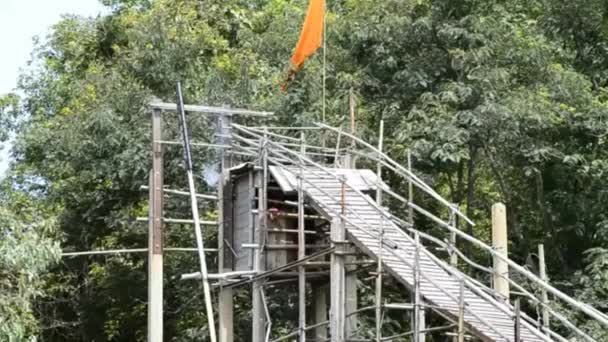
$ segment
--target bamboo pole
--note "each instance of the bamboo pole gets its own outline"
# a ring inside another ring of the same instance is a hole
[[[302,163],[300,163],[298,178],[298,260],[302,260],[306,257],[305,236],[305,217],[303,179],[304,176]],[[306,277],[304,264],[298,267],[298,296],[299,302],[298,306],[299,312],[299,342],[306,342]],[[301,145],[300,152],[303,156],[305,153],[305,136],[303,130],[301,133]]]
[[[520,300],[518,297],[515,301],[514,306],[514,341],[516,342],[520,342],[521,340],[521,317]]]
[[[214,315],[211,296],[210,285],[207,277],[208,275],[205,253],[204,252],[204,244],[198,208],[198,202],[196,194],[196,189],[194,181],[192,161],[191,157],[187,124],[185,113],[183,106],[183,101],[181,85],[178,81],[177,86],[177,94],[178,102],[177,109],[180,119],[182,137],[184,148],[185,165],[187,173],[188,184],[190,195],[192,217],[194,226],[200,264],[200,270],[202,277],[202,281],[209,332],[211,342],[216,342],[217,338]]]
[[[542,323],[543,329],[546,332],[550,331],[550,317],[548,307],[549,303],[547,290],[543,288],[541,290]],[[544,247],[543,243],[538,245],[539,267],[539,273],[540,277],[543,281],[548,283],[548,279],[546,270],[545,253]]]
[[[380,233],[379,244],[380,246],[377,263],[377,272],[375,284],[375,315],[376,323],[375,327],[376,331],[376,342],[381,342],[382,338],[382,275],[383,269],[382,265],[383,259],[383,248],[384,226],[384,217],[381,217],[380,224]],[[377,169],[377,173],[376,178],[377,182],[376,199],[378,206],[382,207],[382,165],[378,162]],[[380,120],[380,127],[378,143],[378,150],[382,151],[383,147],[384,131],[384,121]]]
[[[420,244],[418,232],[414,234],[415,246],[414,273],[414,330],[413,328],[414,333],[413,342],[425,342],[420,340],[421,335],[420,334],[421,329],[420,324],[420,300],[421,302],[420,293]]]
[[[408,199],[409,203],[413,203],[413,184],[411,179],[408,179]],[[411,151],[412,150],[408,149],[407,154],[407,168],[411,173],[412,171],[412,166]],[[408,207],[408,218],[411,225],[414,226],[414,216],[413,209],[412,207]]]
[[[460,282],[459,310],[458,323],[456,341],[459,342],[464,342],[464,325],[465,303],[465,286],[463,281]]]
[[[450,265],[456,268],[458,267],[458,256],[456,252],[455,252],[457,248],[457,237],[455,232],[450,232],[450,244],[453,249],[453,250],[450,254]],[[454,212],[454,210],[450,209],[450,215],[448,223],[456,227],[457,227],[456,222],[456,216]],[[458,206],[457,204],[453,204],[454,206]]]

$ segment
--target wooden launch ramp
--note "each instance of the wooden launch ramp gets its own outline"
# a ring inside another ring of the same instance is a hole
[[[271,172],[283,187],[297,188],[297,177],[302,176],[303,190],[309,204],[331,221],[343,223],[349,240],[365,253],[376,259],[382,254],[383,266],[389,273],[411,290],[414,286],[415,265],[418,265],[419,292],[425,304],[439,314],[454,322],[458,321],[460,309],[464,307],[464,324],[468,332],[485,341],[515,341],[515,314],[512,306],[495,297],[495,295],[435,256],[421,244],[417,244],[415,240],[394,223],[389,212],[378,207],[372,198],[359,190],[366,177],[347,177],[348,170],[338,169],[321,169],[309,168],[302,170],[296,167],[284,166],[271,167]],[[520,339],[525,342],[554,341],[523,319],[520,324]],[[361,170],[349,170],[360,175]],[[370,170],[363,170],[370,174]]]

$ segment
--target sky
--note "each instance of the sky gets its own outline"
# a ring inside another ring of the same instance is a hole
[[[16,86],[20,68],[25,67],[33,47],[33,37],[38,36],[43,39],[51,26],[61,19],[61,14],[74,14],[95,17],[104,11],[104,7],[96,0],[0,0],[0,46],[4,47],[0,55],[0,95],[13,91]],[[0,179],[5,172],[8,160],[7,152],[10,147],[5,145],[0,152]]]

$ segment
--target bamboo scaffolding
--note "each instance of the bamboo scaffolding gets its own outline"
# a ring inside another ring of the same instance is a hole
[[[324,174],[326,174],[336,178],[336,179],[341,180],[341,178],[335,175],[325,168],[317,163],[314,162],[307,158],[300,156],[300,162],[306,162],[317,168]],[[345,215],[345,213],[341,213],[337,215],[345,221],[370,235],[371,237],[378,238],[377,235],[349,220]],[[469,312],[470,315],[474,317],[503,338],[507,339],[502,333],[497,330],[484,319],[474,312]],[[428,278],[423,272],[421,275],[434,286],[441,291],[448,297],[457,302],[457,300],[454,296],[437,285],[433,280]],[[402,257],[399,255],[392,252],[393,256],[397,257],[400,261],[413,268],[414,266]],[[291,151],[281,146],[268,142],[271,145],[286,153],[294,153]],[[332,196],[312,183],[308,182],[307,183],[328,197],[332,197]],[[349,186],[349,189],[357,193],[361,196],[365,196],[360,191]],[[387,240],[387,245],[391,248],[396,248],[396,243],[388,244]],[[360,217],[356,211],[352,214],[365,222],[365,220]],[[382,215],[386,215],[385,213],[376,206],[376,208]],[[239,129],[246,130],[235,124],[235,128]],[[238,135],[234,135],[234,139],[241,139]],[[269,159],[276,163],[278,162],[269,156]],[[270,153],[277,154],[275,150],[270,150]],[[281,153],[278,153],[280,158]],[[298,161],[292,160],[294,162]]]
[[[408,168],[404,168],[383,153],[383,121],[381,121],[379,143],[377,148],[370,145],[355,136],[354,131],[350,134],[324,124],[318,124],[314,127],[247,127],[231,124],[233,142],[231,146],[202,143],[201,147],[218,148],[237,154],[257,158],[261,176],[259,185],[259,212],[267,213],[268,202],[298,208],[297,213],[278,213],[277,216],[298,218],[298,229],[267,228],[267,215],[258,215],[257,242],[252,244],[243,244],[240,248],[253,248],[256,253],[254,271],[217,273],[201,276],[201,272],[184,276],[199,277],[191,279],[217,279],[228,288],[254,283],[254,296],[258,296],[260,315],[264,322],[264,334],[258,338],[254,337],[254,342],[278,342],[298,336],[299,342],[306,342],[306,331],[330,324],[329,321],[306,325],[306,279],[327,276],[328,272],[308,272],[306,268],[331,266],[332,262],[310,260],[329,254],[341,258],[344,239],[332,240],[333,247],[306,244],[306,235],[316,235],[325,233],[304,229],[304,219],[318,220],[327,218],[305,214],[304,189],[309,187],[327,196],[340,205],[340,209],[334,213],[340,220],[340,227],[350,224],[378,241],[381,247],[376,261],[374,305],[347,313],[339,314],[343,324],[345,318],[367,310],[374,309],[376,321],[374,342],[389,341],[410,335],[418,342],[428,332],[456,329],[454,334],[445,334],[454,337],[454,341],[463,342],[466,330],[464,319],[466,313],[493,329],[489,323],[467,307],[464,294],[466,288],[506,313],[513,312],[514,334],[518,339],[520,328],[538,323],[519,310],[519,301],[513,309],[508,303],[502,304],[493,299],[496,293],[487,286],[457,270],[459,259],[485,273],[492,273],[492,269],[475,263],[456,247],[456,239],[461,238],[505,262],[508,266],[540,286],[544,296],[540,300],[519,285],[513,287],[524,297],[542,309],[542,340],[566,342],[565,338],[550,330],[548,320],[557,315],[548,305],[548,292],[603,324],[608,317],[588,305],[560,296],[541,273],[540,283],[524,269],[506,257],[496,256],[491,247],[459,230],[456,221],[457,216],[470,224],[474,223],[459,211],[458,205],[447,202],[411,171],[411,154],[408,150]],[[345,194],[347,190],[365,196],[358,190],[353,188],[343,179],[310,158],[314,156],[333,157],[336,164],[341,153],[340,141],[343,136],[352,140],[353,148],[342,150],[366,157],[377,164],[376,204],[372,205],[381,217],[379,231],[371,231],[364,227],[372,225],[345,204]],[[297,280],[298,288],[298,321],[296,330],[271,341],[272,324],[264,292],[265,280],[272,276],[288,277],[267,283],[276,284]],[[412,305],[382,304],[383,259],[385,251],[414,270],[414,299]],[[460,311],[451,325],[427,329],[421,326],[420,315],[426,307],[437,311],[441,308],[423,303],[420,293],[421,280],[428,282],[458,304]],[[297,166],[297,202],[272,200],[267,197],[269,175],[268,164]],[[382,336],[383,309],[412,310],[415,318],[412,331],[386,337]],[[456,296],[441,288],[421,270],[419,263],[423,253],[460,281],[460,294]],[[393,222],[412,234],[411,239],[416,247],[414,262],[406,260],[393,250],[399,245],[383,235],[385,221]],[[272,270],[264,271],[260,268],[264,251],[274,249],[297,249],[297,260]],[[412,202],[414,187],[421,190],[448,208],[449,216],[447,222]],[[309,173],[332,176],[343,184],[341,198],[335,197],[304,178],[304,170]],[[449,241],[444,241],[413,228],[414,211],[430,219],[449,233]],[[336,149],[306,145],[303,132],[327,130],[338,134]],[[381,180],[383,167],[405,178],[408,183],[408,194],[407,199],[385,187]],[[390,215],[382,207],[382,198],[384,193],[407,205],[408,222]],[[273,245],[265,242],[268,233],[289,233],[298,234],[298,244]],[[445,262],[421,246],[420,238],[431,242],[449,252],[449,262]],[[564,318],[558,316],[557,320],[587,341],[595,341]],[[195,224],[196,219],[190,220],[164,218],[165,223],[182,223]],[[280,130],[300,132],[299,138],[271,132]],[[367,155],[354,150],[356,144],[360,144],[374,153]],[[165,193],[181,195],[193,195],[183,191],[164,189]],[[306,257],[306,248],[326,248]],[[358,341],[361,339],[344,337],[341,341]],[[494,333],[507,340],[506,336],[493,328]],[[306,152],[307,148],[329,153]],[[354,103],[351,88],[349,106]],[[363,224],[358,224],[350,219],[356,217]],[[290,142],[274,142],[271,137]],[[194,194],[194,198],[213,199],[203,197],[199,194]],[[202,221],[210,225],[219,225],[212,221]],[[159,143],[178,144],[174,142],[157,141]],[[370,265],[369,260],[357,264]],[[134,253],[148,249],[133,249]],[[344,289],[340,294],[344,304]],[[511,279],[505,279],[510,284],[516,283]],[[204,248],[203,252],[218,250]],[[300,147],[297,151],[289,147]],[[285,272],[295,268],[296,272]],[[118,255],[122,250],[115,250]],[[78,256],[67,254],[63,256]]]

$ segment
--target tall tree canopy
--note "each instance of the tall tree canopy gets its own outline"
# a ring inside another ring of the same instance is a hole
[[[490,204],[502,200],[508,205],[512,258],[524,263],[540,242],[547,246],[552,280],[568,293],[592,302],[600,309],[608,312],[608,213],[608,66],[606,57],[608,8],[603,1],[437,0],[398,1],[328,0],[327,28],[327,122],[336,125],[343,123],[349,88],[355,89],[360,136],[372,136],[381,117],[387,122],[387,149],[394,158],[405,162],[407,150],[412,150],[417,171],[446,197],[458,204],[478,223],[472,233],[488,240]],[[147,196],[138,189],[147,183],[150,120],[144,106],[152,96],[167,100],[173,99],[175,81],[182,80],[186,102],[238,106],[275,111],[277,124],[297,124],[321,120],[323,64],[319,54],[309,60],[285,93],[279,91],[307,4],[305,0],[103,0],[111,11],[97,18],[65,16],[36,49],[31,67],[19,81],[24,97],[7,96],[0,99],[0,140],[12,129],[16,135],[11,169],[3,184],[8,193],[23,199],[25,207],[38,208],[57,225],[48,235],[40,225],[28,225],[32,217],[14,217],[0,209],[0,223],[9,223],[11,239],[0,244],[27,254],[30,246],[49,235],[57,240],[65,252],[116,247],[140,248],[146,245],[146,228],[133,220],[147,211]],[[31,307],[39,323],[36,331],[31,311],[6,314],[27,321],[22,329],[10,324],[8,333],[19,337],[38,331],[45,341],[140,341],[145,339],[146,255],[131,254],[112,257],[65,258],[44,278],[44,297],[35,298]],[[197,268],[194,256],[178,254],[166,257],[166,337],[171,341],[201,340],[206,334],[201,296],[191,297],[198,285],[176,281],[175,275]],[[0,252],[0,272],[31,272],[36,280],[47,262],[6,264]],[[184,187],[177,149],[168,151],[175,161],[166,166],[165,183]],[[193,239],[188,229],[175,227],[167,231],[167,245],[191,246]],[[250,319],[246,293],[237,293],[237,326],[247,332]],[[209,139],[205,121],[196,118],[191,124],[196,138]],[[37,260],[53,260],[52,243],[36,253]],[[177,215],[187,209],[187,203],[171,202],[167,210]],[[589,323],[588,330],[599,338],[608,338],[600,328]],[[294,314],[286,307],[271,308],[286,315]],[[214,156],[200,152],[199,160],[212,160]],[[290,301],[289,292],[275,294]],[[422,228],[432,229],[430,223],[421,222]],[[33,300],[28,294],[15,300]],[[213,206],[205,214],[215,216]],[[584,317],[572,317],[584,325]],[[246,332],[237,337],[247,341]]]

